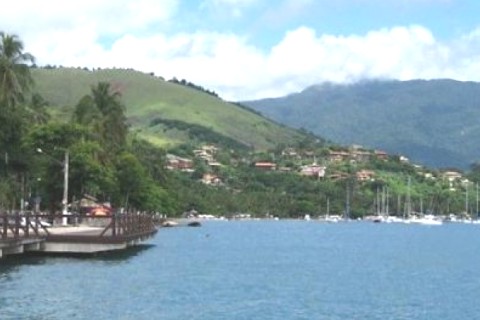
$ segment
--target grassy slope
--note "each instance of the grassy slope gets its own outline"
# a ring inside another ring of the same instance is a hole
[[[299,138],[299,134],[292,130],[278,125],[269,120],[249,111],[231,104],[212,96],[184,86],[168,82],[153,76],[131,70],[110,69],[93,71],[67,68],[57,69],[35,69],[33,73],[37,91],[54,106],[53,110],[55,114],[66,117],[70,114],[75,104],[86,94],[90,92],[90,87],[101,81],[107,81],[111,83],[112,87],[121,92],[123,101],[127,107],[127,115],[132,126],[142,136],[159,145],[169,145],[185,141],[187,136],[179,132],[171,132],[165,133],[161,128],[148,126],[153,119],[158,118],[179,120],[204,126],[214,131],[248,145],[261,149],[269,148],[281,142],[288,143]]]

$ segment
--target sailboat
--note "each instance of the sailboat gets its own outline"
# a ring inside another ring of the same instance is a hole
[[[476,218],[473,220],[472,221],[473,224],[480,224],[479,215],[479,190],[478,183],[476,183]]]
[[[332,215],[331,217],[329,210],[330,212],[330,202],[328,197],[327,199],[327,207],[325,217],[324,216],[324,221],[330,223],[335,223],[339,222],[341,218],[337,215]]]

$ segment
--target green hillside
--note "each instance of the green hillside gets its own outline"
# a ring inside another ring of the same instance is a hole
[[[110,82],[112,87],[121,93],[123,101],[127,108],[127,115],[132,128],[137,134],[158,145],[166,147],[171,146],[191,140],[186,129],[180,129],[171,123],[181,124],[185,127],[191,124],[213,134],[236,141],[240,144],[260,150],[273,147],[280,143],[288,144],[300,139],[300,134],[294,130],[279,125],[249,110],[224,101],[214,96],[193,88],[167,81],[155,76],[131,70],[117,69],[110,69],[91,71],[82,69],[64,68],[54,68],[50,69],[33,69],[33,74],[36,85],[36,90],[52,105],[51,109],[53,114],[59,117],[69,117],[76,103],[86,94],[90,92],[90,87],[101,81]]]
[[[480,159],[480,150],[478,146],[480,135],[480,83],[462,82],[450,80],[434,80],[428,81],[416,80],[412,81],[367,81],[349,85],[340,85],[326,84],[313,86],[299,93],[276,99],[268,99],[243,103],[282,123],[297,128],[302,127],[335,142],[345,144],[360,144],[368,147],[384,149],[390,153],[404,154],[416,162],[430,166],[441,167],[458,167],[465,168]]]

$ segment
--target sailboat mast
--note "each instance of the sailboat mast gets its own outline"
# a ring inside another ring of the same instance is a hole
[[[466,185],[465,200],[465,211],[468,216],[468,208],[469,210],[468,205],[468,184]]]
[[[327,199],[327,209],[326,213],[327,217],[329,216],[330,204],[328,196]]]
[[[385,186],[382,186],[382,193],[381,212],[382,215],[385,215]]]
[[[386,215],[389,216],[389,190],[390,189],[386,188]]]
[[[410,192],[411,182],[411,178],[409,175],[408,180],[407,197],[407,217],[410,217],[411,213],[411,196]]]
[[[478,182],[476,184],[476,218],[478,221],[479,205],[479,197]]]
[[[400,216],[401,211],[402,213],[401,206],[401,198],[400,194],[397,194],[397,204],[396,215],[399,216]]]

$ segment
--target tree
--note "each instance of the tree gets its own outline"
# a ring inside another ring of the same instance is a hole
[[[147,180],[148,178],[145,169],[134,155],[130,153],[125,152],[120,154],[117,160],[117,175],[118,185],[120,193],[118,201],[118,204],[128,210],[129,207],[138,208],[142,206],[141,198],[146,190]]]
[[[30,88],[33,83],[28,63],[34,63],[35,59],[30,53],[23,52],[24,47],[23,44],[16,35],[10,35],[0,32],[0,105],[4,108],[13,108],[20,103],[24,101],[25,95],[24,95]]]
[[[103,176],[97,174],[105,169],[104,163],[98,164],[94,161],[97,149],[90,132],[85,127],[63,123],[47,123],[49,124],[35,126],[29,133],[24,142],[24,147],[23,158],[31,153],[36,155],[28,162],[31,167],[31,175],[35,178],[41,178],[41,183],[38,184],[38,188],[42,189],[42,193],[43,203],[48,205],[50,209],[54,209],[61,202],[61,198],[63,187],[63,162],[66,149],[70,151],[70,187],[69,197],[81,197],[83,192],[89,191],[93,189],[92,182],[86,178],[95,176],[95,182],[100,180]],[[41,155],[35,151],[39,148],[43,151]]]
[[[86,95],[80,99],[76,106],[72,117],[72,121],[81,125],[86,126],[94,127],[100,123],[101,114],[94,102],[92,97],[90,95]]]
[[[116,91],[112,91],[109,83],[105,82],[99,82],[97,86],[92,88],[92,92],[91,92],[93,100],[98,109],[102,113],[101,133],[103,140],[114,149],[118,149],[124,146],[126,142],[126,138],[128,130],[127,120],[125,114],[125,106],[120,101],[120,93]]]
[[[125,107],[120,100],[120,93],[112,90],[109,83],[100,81],[97,85],[92,87],[90,95],[84,96],[76,105],[72,120],[77,123],[90,127],[96,134],[104,146],[110,151],[119,151],[125,146],[128,129],[127,119],[125,113]]]
[[[49,104],[39,93],[33,94],[30,102],[27,108],[28,117],[31,122],[35,124],[46,124],[50,119],[50,115],[47,110]]]
[[[27,167],[27,163],[25,155],[21,149],[21,141],[23,136],[26,131],[26,122],[28,118],[23,105],[25,100],[25,96],[33,83],[28,64],[34,62],[34,58],[31,54],[23,52],[23,43],[14,35],[10,35],[0,32],[0,148],[3,160],[1,164],[1,170],[4,175],[3,191],[8,190],[8,194],[17,196],[23,193]],[[2,203],[5,207],[6,202],[2,199]]]

